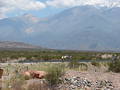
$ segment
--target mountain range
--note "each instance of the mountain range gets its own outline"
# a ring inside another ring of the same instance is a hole
[[[4,49],[9,50],[11,49],[12,51],[13,49],[17,50],[21,49],[20,50],[24,49],[22,50],[27,49],[25,50],[30,49],[34,49],[32,50],[37,49],[44,50],[42,49],[46,49],[39,46],[32,45],[27,43],[20,42],[16,42],[6,41],[1,41],[0,44],[0,50],[6,50]]]
[[[67,9],[55,15],[44,18],[39,18],[29,14],[26,14],[22,16],[7,18],[0,20],[0,40],[4,41],[16,41],[30,43],[35,45],[39,45],[45,47],[53,49],[62,49],[81,50],[99,50],[97,51],[106,50],[112,50],[116,51],[120,50],[120,8],[118,7],[114,7],[110,8],[106,7],[99,7],[91,6],[85,5],[87,6],[80,6]]]

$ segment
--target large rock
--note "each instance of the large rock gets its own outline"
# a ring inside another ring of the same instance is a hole
[[[47,73],[44,71],[38,71],[28,70],[30,71],[26,71],[22,74],[26,77],[31,78],[36,78],[41,79],[45,77]]]

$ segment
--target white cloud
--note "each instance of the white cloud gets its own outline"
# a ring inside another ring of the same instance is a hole
[[[22,10],[26,11],[31,10],[39,10],[44,8],[47,6],[45,4],[37,0],[0,0],[0,18],[5,17],[6,13],[7,13],[11,11],[18,10]]]
[[[48,6],[59,7],[71,7],[81,5],[94,5],[105,6],[109,7],[113,6],[111,7],[116,6],[120,7],[120,0],[49,0],[46,2]]]
[[[75,1],[76,0],[50,0],[46,2],[48,5],[57,7],[68,6],[73,6]]]
[[[12,8],[0,7],[0,19],[5,18],[6,17],[6,13],[14,9],[11,7]]]
[[[28,34],[30,34],[34,33],[34,32],[33,28],[29,28],[24,31]]]
[[[39,0],[0,0],[0,18],[2,18],[6,17],[6,14],[13,11],[18,11],[19,13],[25,11],[34,10],[38,10],[48,7],[46,6],[55,7],[61,7],[59,8],[64,7],[70,7],[82,5],[95,5],[104,6],[111,7],[116,6],[120,7],[120,0],[47,0],[43,2],[42,2]]]
[[[44,8],[45,8],[45,4],[41,2],[36,0],[7,0],[9,4],[9,6],[13,7],[17,9],[26,10],[38,10]],[[11,3],[9,2],[11,1]]]

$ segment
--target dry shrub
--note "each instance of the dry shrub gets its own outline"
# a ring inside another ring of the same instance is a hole
[[[47,72],[46,79],[49,83],[51,86],[58,84],[60,82],[60,78],[64,73],[64,66],[62,65],[60,65],[56,64],[58,65],[53,65],[48,67]]]
[[[79,64],[81,64],[77,61],[79,60],[71,60],[68,65],[69,68],[79,68]]]
[[[82,71],[87,71],[88,69],[88,65],[84,63],[80,63],[79,65],[79,69]]]
[[[116,72],[116,73],[120,73],[120,61],[119,60],[114,62],[109,63],[109,71]]]
[[[92,61],[91,63],[93,66],[100,67],[102,65],[100,63],[96,61]]]

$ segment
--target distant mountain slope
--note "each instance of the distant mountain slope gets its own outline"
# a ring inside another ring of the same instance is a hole
[[[25,49],[23,48],[28,49],[40,49],[41,48],[42,50],[42,47],[36,46],[29,44],[21,42],[17,42],[5,41],[1,41],[0,44],[0,48],[7,48],[5,49],[9,48],[13,48],[14,50],[14,48],[18,49],[16,48],[21,49]]]
[[[120,8],[118,7],[109,8],[105,7],[84,6],[83,6],[81,6],[77,7],[71,8],[62,12],[51,17],[45,18],[38,18],[31,15],[25,15],[18,17],[11,18],[7,18],[2,20],[0,20],[0,40],[19,41],[33,43],[31,44],[43,46],[48,48],[61,49],[67,49],[86,50],[116,50],[114,51],[120,50],[120,24]]]

